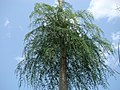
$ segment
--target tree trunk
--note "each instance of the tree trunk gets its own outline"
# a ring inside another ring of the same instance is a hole
[[[60,59],[60,71],[59,76],[60,74],[59,79],[59,90],[68,90],[68,86],[67,77],[67,61],[66,50],[64,42],[64,38],[61,38],[61,46]],[[58,4],[62,11],[62,4],[63,0],[58,0]]]
[[[63,47],[63,49],[61,49],[61,53],[60,64],[60,70],[59,83],[59,90],[68,90],[68,86],[67,77],[67,60],[66,55],[66,51]]]
[[[58,0],[58,3],[59,7],[62,7],[62,4],[63,0]]]

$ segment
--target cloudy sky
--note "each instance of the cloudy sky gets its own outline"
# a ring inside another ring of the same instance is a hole
[[[29,16],[33,9],[35,3],[38,2],[42,2],[53,5],[55,4],[55,0],[0,0],[0,57],[1,55],[0,64],[0,90],[19,90],[16,77],[14,72],[15,72],[16,65],[23,59],[22,54],[23,49],[24,45],[24,40],[25,34],[29,32],[30,30],[29,25],[30,23]],[[71,4],[72,4],[74,9],[77,10],[81,10],[79,9],[85,10],[83,9],[91,11],[95,18],[95,21],[94,21],[104,32],[105,37],[114,45],[116,50],[117,50],[117,44],[120,38],[120,11],[116,10],[116,8],[120,6],[120,0],[65,0],[67,1]],[[116,80],[115,78],[111,78],[108,80],[110,84],[109,89],[110,90],[120,90],[120,75],[116,75]],[[117,53],[114,57],[106,55],[108,56],[108,61],[105,62],[109,65],[114,69],[120,72],[120,68],[117,66],[119,65],[118,60]],[[20,90],[32,90],[28,88],[27,88],[23,86]],[[100,87],[99,89],[102,90],[107,90]]]
[[[111,19],[119,18],[120,16],[120,12],[117,10],[116,10],[120,5],[120,0],[91,0],[90,5],[89,3],[89,8],[88,8],[93,14],[96,19],[104,18],[108,18],[108,20],[113,20]]]

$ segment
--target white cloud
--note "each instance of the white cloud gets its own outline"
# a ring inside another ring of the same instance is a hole
[[[112,44],[115,50],[115,52],[114,56],[110,56],[112,55],[108,56],[108,61],[106,61],[106,64],[114,68],[115,68],[119,65],[118,52],[117,54],[118,50],[118,44],[120,37],[120,31],[116,32],[112,32],[111,35],[113,43]],[[119,46],[120,48],[120,45]]]
[[[120,0],[91,0],[90,5],[89,4],[88,10],[90,10],[94,16],[96,20],[97,19],[104,18],[108,18],[109,21],[115,18],[120,17],[120,11],[116,10],[117,6],[120,6]]]
[[[56,3],[54,4],[58,4],[58,0],[53,1]]]
[[[23,60],[25,58],[23,57],[19,57],[19,56],[14,59],[18,62],[19,62]]]
[[[7,19],[4,24],[4,27],[7,27],[10,23],[11,22]]]
[[[113,41],[120,40],[120,31],[116,32],[113,32],[112,35],[112,39]]]

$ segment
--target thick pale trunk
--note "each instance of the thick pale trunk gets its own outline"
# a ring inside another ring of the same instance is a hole
[[[62,4],[63,0],[58,0],[59,7],[62,7]]]
[[[59,84],[59,90],[68,90],[68,86],[67,77],[67,59],[66,61],[67,57],[66,59],[66,53],[65,49],[62,49],[61,52],[60,67],[60,71]]]

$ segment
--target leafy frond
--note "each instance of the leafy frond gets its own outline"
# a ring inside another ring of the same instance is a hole
[[[26,35],[25,39],[26,45],[24,49],[24,53],[25,59],[21,62],[18,65],[16,71],[19,77],[20,84],[20,86],[23,81],[26,81],[28,85],[32,86],[35,90],[58,90],[58,82],[60,66],[60,49],[62,42],[64,42],[67,53],[67,73],[69,86],[69,90],[72,90],[72,88],[75,88],[75,90],[86,90],[93,89],[91,88],[97,89],[98,85],[102,85],[103,87],[107,87],[108,81],[107,83],[107,78],[109,75],[113,75],[113,71],[110,67],[105,64],[105,52],[110,53],[108,54],[113,54],[113,50],[111,45],[102,35],[103,31],[91,21],[95,20],[94,19],[91,13],[87,11],[79,11],[75,12],[69,4],[63,3],[63,10],[58,10],[61,8],[52,6],[46,4],[36,3],[34,9],[34,10],[30,16],[32,22],[30,26],[34,29]]]

